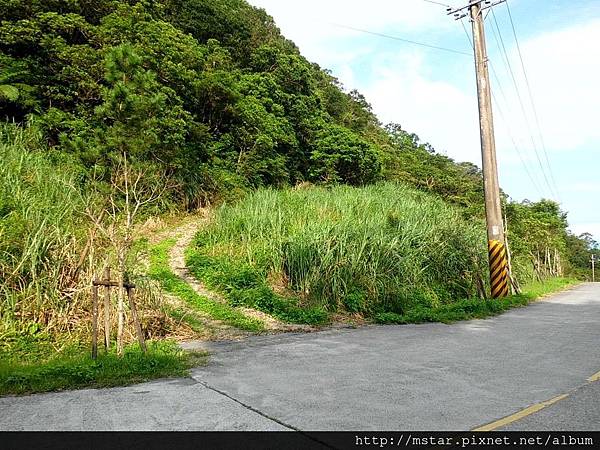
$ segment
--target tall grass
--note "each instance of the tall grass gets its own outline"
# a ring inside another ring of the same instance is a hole
[[[459,299],[477,296],[477,284],[485,280],[486,260],[485,229],[482,223],[465,221],[458,210],[439,199],[395,183],[385,183],[361,188],[343,186],[278,191],[267,189],[259,190],[235,205],[225,205],[218,209],[212,224],[199,232],[195,241],[196,252],[216,261],[224,259],[253,267],[263,276],[279,288],[301,297],[306,304],[325,307],[330,310],[343,310],[367,313],[382,311],[402,312],[414,306],[434,307]]]
[[[31,322],[48,322],[49,318],[45,316],[51,311],[58,314],[71,306],[65,295],[69,296],[71,277],[78,260],[79,243],[81,239],[82,199],[78,186],[77,169],[66,161],[50,161],[53,153],[43,145],[40,134],[33,128],[23,128],[4,123],[0,128],[0,332],[21,331],[16,324]]]

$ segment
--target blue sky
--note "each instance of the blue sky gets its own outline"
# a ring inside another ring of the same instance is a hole
[[[532,108],[506,6],[498,5],[486,19],[488,53],[493,66],[492,85],[496,101],[494,112],[501,187],[515,200],[549,198],[556,199],[567,212],[572,231],[576,233],[590,232],[600,240],[600,0],[508,0],[535,106]],[[444,7],[421,0],[306,0],[299,2],[276,0],[249,0],[253,5],[265,8],[274,18],[285,36],[294,41],[307,58],[332,71],[348,90],[357,89],[365,95],[382,122],[396,122],[434,146],[436,150],[460,161],[470,161],[480,165],[477,105],[473,62],[470,43],[461,23],[447,16]],[[468,53],[464,55],[432,49],[351,30],[347,27],[362,29]],[[511,76],[504,58],[496,29],[496,21],[515,79]],[[453,6],[463,6],[468,0],[438,0]],[[464,25],[470,35],[470,23],[464,18]],[[521,96],[521,102],[516,95],[515,81]]]

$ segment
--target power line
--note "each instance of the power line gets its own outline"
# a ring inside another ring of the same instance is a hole
[[[461,51],[433,45],[416,41],[380,33],[353,27],[334,23],[330,24],[337,27],[338,27],[368,34],[381,37],[425,47],[453,53],[471,56],[471,54],[466,52]]]
[[[530,102],[531,104],[540,140],[551,178],[558,193],[558,188],[557,188],[552,169],[548,156],[542,131],[540,125],[539,118],[533,97],[531,88],[527,74],[515,27],[508,1],[506,1],[506,6],[514,37],[526,85]],[[560,196],[558,196],[559,202],[560,200]]]
[[[447,4],[442,3],[432,0],[422,0],[429,3],[436,4],[438,5],[447,7],[452,8],[452,6]]]
[[[542,190],[540,189],[538,184],[532,175],[524,159],[513,135],[511,132],[508,120],[506,119],[499,102],[496,97],[492,89],[491,94],[500,118],[503,123],[507,133],[522,164],[526,174],[534,187],[541,197],[543,197]],[[490,60],[490,66],[496,82],[506,104],[508,103],[500,82],[494,67]],[[474,49],[474,45],[462,19],[460,21],[464,32],[467,39],[472,48]]]
[[[498,35],[499,40],[501,45],[501,49],[509,72],[511,77],[527,129],[528,129],[534,151],[545,181],[551,195],[558,197],[555,192],[550,182],[539,154],[537,145],[534,138],[530,123],[528,119],[526,111],[514,73],[502,36],[502,34],[494,11],[492,7],[492,16]]]
[[[505,119],[503,114],[499,111],[510,138],[528,176],[541,197],[544,197],[543,190],[538,186],[540,186],[536,180],[537,177],[533,177],[519,147],[516,143],[515,139],[510,131],[510,127],[507,119]],[[510,103],[500,80],[494,64],[490,60],[490,66],[493,76],[505,105],[509,107]],[[500,43],[493,27],[491,27],[499,52],[502,53]],[[496,98],[492,90],[493,98],[499,110],[500,108],[500,103]],[[509,72],[507,61],[503,58],[502,59],[505,67]]]
[[[471,37],[468,32],[464,23],[464,21],[461,17],[460,22],[461,24],[468,41],[472,49],[474,50],[474,45]]]
[[[526,173],[532,184],[539,194],[543,197],[542,191],[529,170],[528,166],[525,161],[519,148],[510,130],[508,122],[503,113],[499,103],[496,97],[492,91],[492,97],[494,101],[496,108],[503,123],[506,129],[507,133],[520,160]]]

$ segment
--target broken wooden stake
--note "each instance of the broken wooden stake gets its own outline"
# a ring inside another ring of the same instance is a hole
[[[93,285],[92,292],[92,335],[93,333],[92,342],[92,359],[97,359],[97,349],[98,327],[98,287]]]
[[[107,287],[105,291],[104,302],[104,341],[105,351],[108,352],[110,348],[110,287]],[[105,279],[108,280],[110,279],[110,268],[106,266],[105,271]]]
[[[131,310],[132,317],[136,331],[140,347],[145,354],[146,352],[146,346],[145,342],[140,323],[138,319],[136,305],[135,307],[134,293],[134,289],[131,287],[127,287],[127,293],[129,302]]]

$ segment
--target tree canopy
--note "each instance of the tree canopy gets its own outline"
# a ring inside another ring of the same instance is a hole
[[[147,170],[166,175],[172,182],[169,194],[172,201],[190,208],[220,199],[235,198],[256,187],[293,185],[303,182],[330,184],[343,183],[358,186],[382,180],[397,180],[438,195],[463,208],[465,217],[483,217],[483,186],[481,172],[474,164],[455,162],[397,124],[382,125],[374,115],[366,98],[357,91],[347,91],[331,73],[306,60],[292,42],[283,37],[271,17],[263,10],[252,7],[243,0],[38,0],[34,1],[0,0],[0,117],[23,124],[36,123],[50,148],[76,159],[87,176],[108,180],[111,169],[123,154]],[[526,259],[553,250],[583,266],[580,248],[591,248],[584,240],[566,233],[566,218],[556,203],[545,201],[507,205],[506,210],[514,242],[512,250]]]

